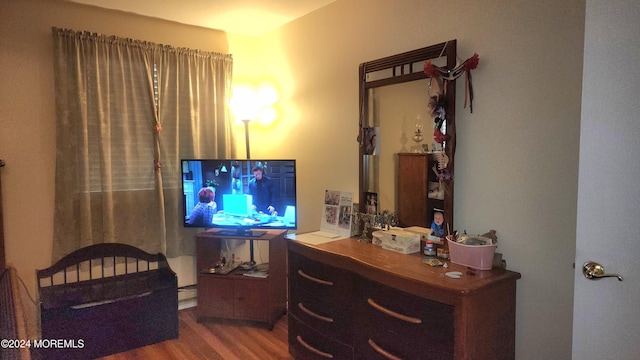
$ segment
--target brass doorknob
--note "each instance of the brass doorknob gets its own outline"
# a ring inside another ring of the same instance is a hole
[[[598,263],[591,261],[584,263],[582,270],[583,274],[587,279],[596,280],[606,277],[616,277],[619,281],[623,281],[622,276],[617,274],[606,274],[603,266]]]

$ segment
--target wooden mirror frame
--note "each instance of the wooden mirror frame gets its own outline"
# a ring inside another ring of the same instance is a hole
[[[360,144],[359,151],[359,201],[360,211],[364,211],[364,207],[366,203],[366,194],[369,186],[367,177],[369,165],[365,159],[365,152],[363,135],[369,119],[369,89],[424,79],[428,79],[424,71],[412,72],[414,64],[442,57],[446,58],[446,69],[455,69],[457,58],[456,48],[457,44],[456,40],[451,40],[446,42],[390,56],[367,62],[361,63],[359,67],[359,135],[358,140]],[[449,137],[446,143],[445,152],[449,159],[449,172],[453,178],[454,172],[454,159],[456,144],[455,109],[456,89],[455,80],[445,82],[446,132]],[[450,224],[453,230],[453,218],[454,180],[444,181],[445,198],[444,202],[445,224]],[[367,82],[367,76],[372,73],[387,70],[392,74],[388,77]],[[433,133],[425,127],[424,131],[426,139],[432,138]],[[425,94],[425,108],[428,103],[427,94]],[[396,204],[398,200],[396,195]]]

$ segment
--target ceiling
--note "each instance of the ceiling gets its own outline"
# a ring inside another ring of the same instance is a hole
[[[331,3],[336,0],[134,0],[68,0],[73,2],[132,13],[192,25],[210,28],[243,35],[255,36],[276,28]]]

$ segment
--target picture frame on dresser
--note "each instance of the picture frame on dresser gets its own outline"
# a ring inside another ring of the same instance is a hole
[[[366,206],[365,211],[367,214],[374,215],[379,213],[378,202],[378,194],[374,192],[367,192],[365,193],[366,201]]]

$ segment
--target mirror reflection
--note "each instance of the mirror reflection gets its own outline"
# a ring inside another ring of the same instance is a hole
[[[369,192],[377,192],[379,197],[379,208],[396,212],[396,193],[397,153],[416,152],[418,148],[425,144],[430,146],[433,121],[430,117],[427,105],[427,79],[375,88],[370,90],[372,125],[380,131],[377,140],[377,156],[364,155],[370,159],[364,159],[371,165],[367,175],[369,179]],[[416,142],[412,139],[418,125],[424,134],[422,141]]]
[[[449,42],[361,64],[360,73],[361,85],[360,123],[361,129],[360,136],[361,142],[360,203],[366,203],[364,193],[376,193],[378,198],[378,209],[398,212],[398,154],[430,152],[434,147],[434,126],[439,126],[443,132],[455,121],[455,82],[446,83],[446,120],[437,125],[434,121],[436,117],[430,108],[431,95],[444,92],[437,81],[427,78],[423,71],[425,62],[429,59],[434,66],[451,69],[455,64],[455,53],[456,41]],[[423,173],[410,175],[419,177],[418,186],[424,185],[424,201],[413,206],[422,207],[421,211],[431,214],[433,209],[427,209],[427,192],[435,198],[440,198],[446,187],[448,196],[442,205],[446,223],[453,224],[453,180],[444,186],[436,182],[432,184],[433,174],[428,174],[433,164],[429,162],[422,167]],[[418,225],[429,227],[432,220],[431,216],[420,216],[425,218],[422,224],[400,224],[404,226]],[[455,126],[450,126],[452,130],[450,136],[455,137]],[[423,155],[421,159],[427,159],[427,155]]]

